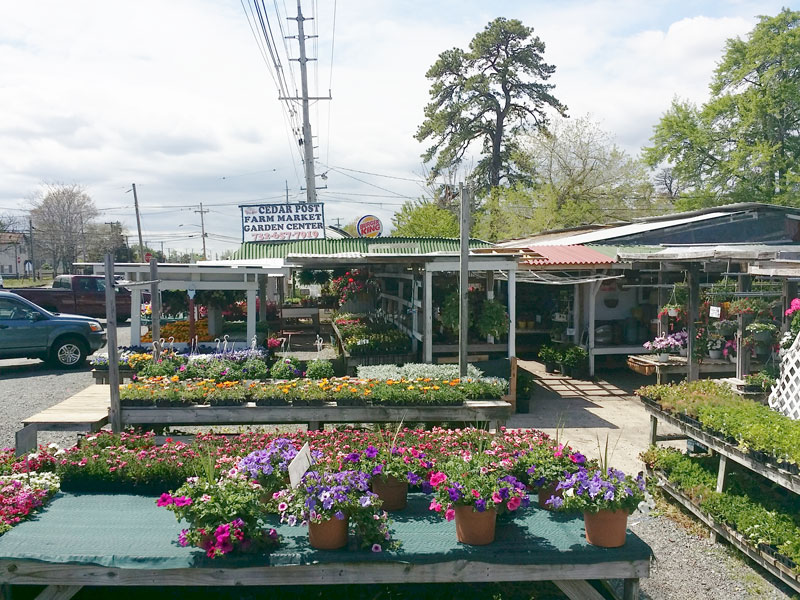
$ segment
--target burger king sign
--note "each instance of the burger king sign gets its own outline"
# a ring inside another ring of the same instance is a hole
[[[373,215],[365,215],[359,219],[357,226],[357,230],[359,237],[372,238],[380,237],[382,233],[383,229],[382,223],[379,218]]]

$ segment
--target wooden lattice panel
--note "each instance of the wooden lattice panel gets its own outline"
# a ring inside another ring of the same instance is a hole
[[[784,355],[781,361],[781,374],[769,397],[769,407],[795,420],[800,419],[800,334],[794,341],[791,347]]]

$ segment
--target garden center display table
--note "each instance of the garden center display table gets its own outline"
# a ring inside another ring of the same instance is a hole
[[[495,430],[506,423],[512,412],[512,404],[499,400],[466,400],[463,405],[447,406],[338,406],[332,402],[327,402],[320,406],[257,406],[251,403],[244,406],[218,407],[206,406],[166,407],[121,407],[122,423],[127,426],[142,425],[210,425],[295,424],[306,423],[309,429],[319,429],[326,423],[380,423],[462,421],[471,423],[486,422],[489,430]]]
[[[659,361],[655,355],[630,355],[627,360],[628,367],[636,372],[646,375],[656,374],[657,384],[666,383],[670,376],[685,376],[688,372],[688,361],[686,357],[672,355],[667,362]],[[699,365],[699,373],[703,375],[709,374],[736,373],[736,364],[726,359],[718,359],[704,358]]]
[[[416,493],[410,495],[408,509],[393,514],[392,534],[403,544],[398,551],[374,553],[353,548],[334,551],[313,550],[307,542],[307,528],[278,525],[277,516],[271,517],[283,542],[270,553],[207,559],[200,549],[178,546],[177,539],[182,526],[169,511],[156,507],[155,497],[119,494],[59,493],[36,519],[19,524],[0,538],[0,582],[15,585],[47,585],[47,598],[71,598],[82,586],[283,585],[451,582],[552,581],[571,598],[602,598],[587,579],[624,579],[625,599],[638,598],[638,579],[649,575],[651,548],[631,532],[624,547],[613,549],[596,548],[585,541],[582,517],[549,512],[534,507],[498,519],[496,542],[486,546],[468,546],[456,542],[455,525],[428,511],[429,497]]]

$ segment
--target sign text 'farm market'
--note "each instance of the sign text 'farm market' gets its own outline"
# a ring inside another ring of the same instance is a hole
[[[323,203],[296,203],[292,204],[274,204],[240,205],[242,217],[242,242],[250,242],[280,241],[325,238],[325,227]]]

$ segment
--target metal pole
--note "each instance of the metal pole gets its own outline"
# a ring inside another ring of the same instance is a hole
[[[208,209],[204,210],[201,202],[199,210],[194,211],[195,213],[199,213],[201,218],[201,232],[202,238],[203,256],[203,260],[206,260],[206,235],[204,227],[204,214],[210,211]]]
[[[33,280],[36,281],[36,265],[34,255],[34,243],[33,232],[32,221],[33,220],[29,219],[29,231],[30,253],[33,272]]]
[[[121,429],[121,419],[119,389],[120,385],[119,366],[117,343],[116,316],[116,300],[114,274],[114,263],[112,254],[108,253],[105,256],[105,290],[107,333],[110,397],[109,421],[114,433],[119,433]]]
[[[304,19],[301,8],[301,0],[297,0],[297,10],[298,36],[300,55],[299,62],[300,66],[303,122],[303,141],[307,202],[316,202],[315,172],[314,168],[313,143],[310,121],[309,100],[307,73],[307,58],[305,46]]]
[[[469,224],[470,190],[460,182],[459,187],[461,202],[460,235],[460,266],[459,289],[460,304],[459,317],[460,324],[459,341],[459,372],[461,377],[467,376],[469,316],[468,309],[469,260]]]
[[[142,233],[139,208],[138,199],[136,188],[136,184],[132,183],[132,188],[135,204],[135,208],[138,234],[140,255],[139,260],[144,263],[144,246],[142,237]]]

